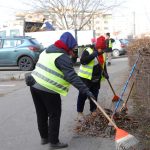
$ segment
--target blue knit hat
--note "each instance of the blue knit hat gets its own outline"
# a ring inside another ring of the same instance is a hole
[[[68,48],[69,49],[73,49],[76,45],[77,47],[77,41],[76,40],[70,32],[65,32],[61,35],[60,39]]]

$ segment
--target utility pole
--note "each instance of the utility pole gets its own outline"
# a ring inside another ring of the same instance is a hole
[[[135,10],[133,13],[133,38],[135,38],[136,32],[135,17]]]

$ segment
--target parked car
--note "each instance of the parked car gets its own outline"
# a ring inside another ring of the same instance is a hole
[[[30,37],[24,36],[14,36],[12,37],[0,37],[0,66],[8,67],[13,66],[19,66],[20,70],[25,71],[33,70],[34,67],[39,57],[39,54],[43,51],[44,47],[35,39]]]
[[[121,42],[127,46],[129,44],[129,40],[127,39],[120,39]]]
[[[113,44],[112,51],[113,49],[112,55],[115,57],[117,57],[126,53],[126,47],[127,45],[120,39],[119,41],[117,38]]]

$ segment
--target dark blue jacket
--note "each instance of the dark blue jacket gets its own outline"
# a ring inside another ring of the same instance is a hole
[[[67,53],[62,49],[60,49],[53,45],[49,46],[46,50],[46,53],[63,53],[62,55],[58,57],[55,61],[55,64],[58,69],[63,72],[65,80],[72,84],[75,87],[81,92],[83,93],[87,93],[89,90],[88,88],[82,81],[78,76],[75,71],[73,67],[73,64],[71,59]],[[40,90],[41,90],[52,93],[56,93],[45,88],[37,83],[32,87],[39,89]]]

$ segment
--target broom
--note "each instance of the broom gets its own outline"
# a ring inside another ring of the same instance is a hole
[[[106,56],[103,56],[104,50],[105,50],[107,46],[106,45],[106,40],[104,36],[100,36],[100,38],[99,36],[95,42],[97,44],[94,46],[96,50],[100,53],[101,51],[101,54],[100,55],[96,57],[100,67],[102,71],[102,75],[104,73],[105,75],[106,73],[103,67],[102,66],[103,63],[105,63],[105,58],[104,57]],[[114,96],[112,100],[112,102],[116,102],[120,99],[116,94],[109,80],[109,79],[106,80],[108,81],[110,88],[111,86],[112,93],[113,91]]]
[[[109,79],[107,79],[107,81],[114,95],[114,96],[112,100],[112,102],[116,102],[120,99],[118,95],[117,97],[117,94],[115,92]],[[106,74],[104,73],[106,73],[102,66],[101,65],[101,64],[98,57],[97,56],[97,60],[102,71],[102,73]]]
[[[119,100],[120,99],[119,96],[117,96],[114,90],[110,81],[108,80],[110,79],[107,79],[108,83],[111,88],[112,92],[113,92],[114,96],[112,100],[112,102],[115,102]]]
[[[116,145],[116,149],[119,150],[123,150],[123,149],[125,150],[131,148],[132,148],[140,142],[134,137],[134,136],[123,130],[117,127],[117,126],[106,113],[103,109],[93,98],[89,98],[89,100],[92,100],[100,110],[103,114],[113,126],[116,130],[115,141]]]

